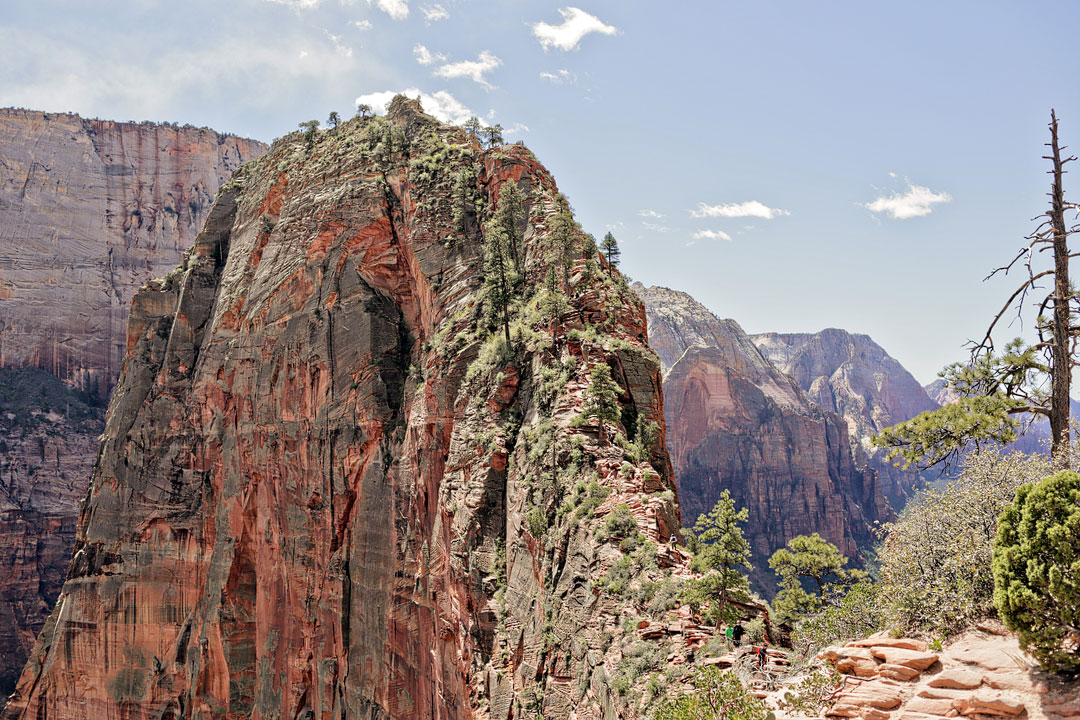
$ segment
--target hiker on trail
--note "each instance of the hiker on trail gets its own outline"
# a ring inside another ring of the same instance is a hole
[[[741,624],[736,624],[733,629],[731,637],[735,646],[737,647],[741,644],[741,640],[744,633],[744,629]]]
[[[754,649],[756,656],[756,663],[759,671],[764,671],[765,669],[767,657],[767,650],[766,646],[762,645],[760,646],[755,646]]]

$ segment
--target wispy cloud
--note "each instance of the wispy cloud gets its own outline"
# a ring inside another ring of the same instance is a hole
[[[300,10],[312,9],[318,7],[322,0],[266,0],[270,3],[288,6],[299,13]]]
[[[420,8],[426,24],[448,19],[450,16],[449,12],[440,3]]]
[[[411,98],[418,98],[425,112],[444,122],[460,125],[476,114],[447,91],[438,91],[430,94],[415,88],[410,88],[400,91],[389,90],[361,95],[356,98],[355,105],[368,104],[376,113],[384,112],[394,96],[401,94]]]
[[[358,29],[362,31],[370,30],[372,27],[372,23],[366,19],[364,20],[358,20],[350,23]]]
[[[862,205],[874,213],[886,213],[894,219],[905,219],[929,215],[933,210],[932,205],[951,202],[951,197],[947,192],[936,193],[927,187],[915,185],[907,180],[907,190],[902,193],[894,193],[888,196],[881,196],[869,203]]]
[[[353,54],[352,48],[343,44],[342,41],[342,36],[332,34],[327,30],[324,31],[334,47],[336,52],[340,55],[347,58],[351,58]]]
[[[554,72],[548,72],[544,71],[539,73],[540,78],[557,85],[568,84],[572,84],[576,83],[577,78],[576,74],[564,69],[560,69]]]
[[[591,33],[598,33],[606,35],[615,35],[619,32],[616,27],[603,23],[599,18],[575,7],[566,7],[558,10],[563,19],[562,24],[554,25],[544,22],[538,22],[533,25],[533,34],[545,50],[553,47],[565,51],[577,49],[580,42],[585,36]]]
[[[722,240],[731,241],[732,239],[728,233],[717,230],[707,229],[694,232],[691,236],[694,240],[702,240],[706,239],[711,240]]]
[[[409,9],[407,0],[367,0],[369,6],[373,5],[390,16],[393,20],[405,20],[409,14]],[[318,0],[292,0],[302,2],[314,2],[317,4]],[[274,0],[277,1],[290,1],[288,0]]]
[[[665,233],[670,231],[670,228],[656,223],[646,222],[642,222],[643,226],[647,229],[654,232],[658,232]]]
[[[664,215],[656,211],[649,209],[643,209],[638,212],[638,215],[645,218],[661,219],[664,218]]]
[[[772,219],[779,216],[791,214],[786,210],[771,208],[756,200],[747,202],[710,205],[701,202],[697,209],[691,211],[692,216],[697,218],[716,217],[730,218],[757,217],[764,219]]]
[[[480,52],[476,60],[448,63],[441,66],[435,70],[434,76],[451,79],[458,78],[470,78],[475,82],[490,89],[494,86],[485,79],[485,74],[493,71],[502,65],[502,61],[489,51],[485,50]]]
[[[446,56],[440,53],[433,53],[424,45],[417,43],[413,49],[414,56],[419,64],[424,65],[429,65],[438,62],[442,62],[446,60]]]

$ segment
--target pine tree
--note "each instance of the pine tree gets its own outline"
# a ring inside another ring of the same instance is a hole
[[[482,132],[486,138],[488,149],[493,148],[504,143],[502,124],[495,124],[497,125],[485,127]]]
[[[708,573],[701,579],[687,589],[692,593],[696,592],[715,603],[715,612],[720,617],[727,617],[726,606],[730,600],[745,601],[749,596],[749,579],[738,568],[744,568],[748,571],[753,569],[750,563],[750,546],[743,534],[740,525],[748,520],[748,510],[744,507],[736,513],[734,501],[726,488],[711,511],[700,516],[695,524],[694,531],[701,548],[692,561],[692,569]]]
[[[540,300],[540,310],[542,314],[551,318],[552,341],[557,355],[559,331],[562,318],[569,308],[569,304],[559,286],[556,269],[552,264],[548,270],[544,292]]]
[[[1079,298],[1070,285],[1068,236],[1076,230],[1065,225],[1064,212],[1077,206],[1064,200],[1062,181],[1065,165],[1076,157],[1062,157],[1058,136],[1058,120],[1051,110],[1049,153],[1052,179],[1050,209],[1044,214],[1045,218],[1011,262],[992,271],[988,278],[1000,273],[1006,274],[1020,263],[1027,275],[991,322],[983,339],[973,348],[969,362],[950,365],[940,374],[961,399],[937,410],[925,412],[908,421],[886,429],[873,440],[875,444],[889,448],[886,459],[901,458],[906,464],[924,468],[941,463],[948,465],[958,459],[967,447],[984,443],[1008,443],[1016,439],[1018,424],[1014,415],[1033,414],[1048,418],[1051,430],[1051,456],[1062,465],[1069,452],[1070,388],[1072,370],[1079,365],[1071,351],[1080,334],[1075,305]],[[1038,343],[1028,346],[1019,337],[1005,345],[1000,355],[991,336],[1004,316],[1021,313],[1028,300],[1037,309],[1035,321]],[[1052,266],[1041,270],[1033,265],[1051,251]],[[1052,288],[1045,297],[1028,298],[1046,283]],[[1050,319],[1042,314],[1049,308]]]
[[[476,178],[475,171],[471,165],[467,165],[455,173],[451,193],[451,206],[453,214],[453,223],[459,232],[465,233],[468,227],[469,220],[476,216]]]
[[[820,609],[824,603],[834,599],[843,588],[866,578],[865,572],[845,568],[848,560],[835,546],[816,533],[809,536],[798,536],[790,540],[785,548],[778,549],[769,559],[769,565],[781,578],[781,589],[772,603],[781,621],[793,620]],[[802,585],[804,579],[812,581],[816,586],[816,594],[807,592]]]
[[[357,104],[357,108],[356,115],[362,118],[372,114],[373,110],[371,105],[365,103]]]
[[[606,442],[607,437],[605,422],[618,423],[621,417],[621,410],[618,399],[622,392],[622,388],[612,379],[610,366],[606,363],[599,363],[591,368],[589,375],[590,383],[586,390],[586,398],[581,417],[588,418],[594,418],[598,421],[601,439]]]
[[[569,292],[570,286],[570,277],[576,256],[579,229],[572,215],[568,209],[564,209],[551,218],[551,234],[556,254],[556,262],[562,271],[564,292]]]
[[[479,141],[481,137],[482,126],[478,118],[474,116],[469,118],[464,124],[463,127],[468,134]]]
[[[311,120],[299,123],[299,127],[305,131],[303,137],[309,150],[313,148],[317,135],[320,124],[318,120]]]
[[[607,260],[609,267],[613,270],[618,266],[621,253],[617,241],[613,235],[609,230],[605,235],[600,245],[600,248]]]
[[[340,121],[340,117],[337,111],[332,111],[329,115],[327,122],[328,126],[332,128],[336,128]]]
[[[485,265],[484,288],[485,296],[493,312],[499,319],[503,328],[505,340],[508,348],[510,347],[509,319],[509,308],[513,298],[513,287],[516,281],[515,271],[508,255],[509,243],[505,232],[498,222],[489,222],[486,227],[485,246]]]
[[[516,273],[520,275],[522,270],[521,265],[521,249],[522,236],[519,230],[519,222],[524,216],[524,195],[513,180],[509,180],[501,186],[499,194],[499,206],[496,216],[497,221],[505,232],[509,243],[509,254],[512,259]]]

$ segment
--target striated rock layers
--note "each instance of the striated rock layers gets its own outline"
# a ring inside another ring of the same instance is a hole
[[[925,483],[939,478],[941,473],[933,470],[919,474],[903,470],[884,460],[885,451],[872,445],[871,438],[885,428],[939,406],[911,374],[868,336],[837,329],[827,329],[813,334],[793,334],[771,333],[754,335],[752,339],[763,353],[779,368],[792,377],[809,398],[826,411],[837,413],[846,422],[853,451],[861,462],[865,458],[882,479],[883,490],[895,508],[901,508],[913,491]]]
[[[440,125],[400,96],[385,118],[358,118],[308,140],[295,132],[242,170],[220,196],[180,271],[144,287],[133,301],[123,370],[109,409],[101,453],[79,523],[75,552],[63,591],[2,718],[323,718],[635,717],[630,697],[610,688],[626,649],[620,638],[629,599],[601,590],[596,580],[623,557],[618,538],[634,536],[651,558],[640,572],[686,559],[656,541],[678,531],[679,518],[664,441],[659,363],[646,344],[645,314],[639,302],[571,223],[551,177],[524,146],[505,146],[482,152],[461,130]],[[520,255],[524,277],[512,308],[509,349],[482,280],[484,223],[512,181],[526,196]],[[615,399],[623,420],[600,426],[581,412],[590,396],[589,371],[604,362],[621,388]],[[646,679],[627,670],[629,687]]]
[[[770,362],[734,320],[721,320],[685,293],[636,283],[633,287],[646,304],[651,343],[663,363],[668,444],[678,483],[682,510],[688,523],[712,507],[726,488],[738,505],[750,509],[745,531],[757,559],[757,581],[768,584],[766,558],[794,536],[817,532],[852,557],[869,542],[872,523],[892,516],[873,471],[857,463],[850,452],[847,426],[836,414],[819,410],[793,380]]]
[[[177,265],[203,223],[218,188],[241,163],[263,154],[264,144],[191,127],[89,120],[70,114],[51,114],[18,109],[0,109],[0,368],[38,367],[104,400],[118,377],[123,354],[127,314],[135,291],[150,278],[161,276]]]
[[[0,406],[0,649],[0,692],[7,697],[60,590],[73,546],[79,499],[86,493],[104,421],[106,399],[120,372],[128,313],[134,291],[145,281],[173,269],[203,223],[218,188],[240,163],[264,153],[264,145],[202,129],[91,120],[69,115],[0,108]]]

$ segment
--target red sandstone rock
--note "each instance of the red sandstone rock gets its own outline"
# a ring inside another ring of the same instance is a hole
[[[443,127],[399,98],[386,119],[355,119],[323,135],[312,149],[295,133],[247,168],[216,202],[181,272],[147,286],[135,300],[123,373],[113,397],[94,480],[82,514],[67,583],[2,718],[32,720],[204,718],[440,718],[514,718],[527,703],[546,717],[633,718],[636,711],[610,687],[625,645],[604,640],[633,602],[599,590],[599,580],[622,555],[616,545],[596,541],[597,514],[559,512],[574,488],[598,476],[611,502],[632,504],[641,534],[666,538],[680,526],[674,492],[646,500],[646,482],[674,491],[664,438],[659,363],[646,344],[644,309],[621,282],[570,283],[571,312],[553,344],[547,320],[528,326],[509,361],[485,348],[484,311],[478,293],[482,263],[478,217],[453,218],[450,189],[458,171],[476,172],[475,192],[490,202],[503,182],[516,181],[531,198],[524,229],[527,287],[541,285],[554,251],[548,228],[557,204],[555,183],[527,149],[511,145],[477,155],[460,131]],[[624,392],[619,403],[660,428],[655,441],[626,475],[598,470],[623,463],[623,450],[576,425],[591,364],[607,362]],[[605,320],[598,339],[566,340],[583,316]],[[665,636],[657,657],[682,649],[682,639]],[[543,473],[574,466],[579,474],[542,482]],[[517,393],[508,391],[507,361],[517,369]],[[536,390],[564,371],[568,382]]]
[[[990,715],[1008,717],[1018,716],[1025,711],[1025,705],[1016,699],[1004,694],[985,689],[977,692],[968,697],[959,699],[953,701],[953,707],[963,715]]]
[[[957,668],[943,670],[943,671],[929,680],[928,686],[934,688],[976,689],[983,683],[983,676],[975,672]]]
[[[930,652],[922,652],[900,648],[874,647],[870,650],[874,656],[881,659],[886,663],[905,666],[920,671],[926,670],[938,660],[938,655]]]

